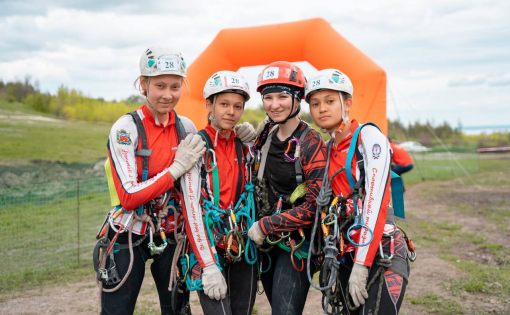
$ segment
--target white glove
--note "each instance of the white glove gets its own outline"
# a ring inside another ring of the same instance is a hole
[[[227,285],[223,275],[219,269],[216,264],[214,264],[204,268],[202,272],[202,281],[204,293],[211,299],[220,300],[226,298],[227,289]]]
[[[192,168],[205,151],[205,143],[199,135],[188,134],[186,138],[179,143],[175,156],[174,161],[168,168],[168,169],[174,180],[177,179]]]
[[[265,238],[265,236],[262,230],[259,225],[259,221],[256,221],[249,230],[248,233],[249,238],[258,245],[262,245]]]
[[[368,274],[368,268],[360,264],[354,263],[349,280],[349,292],[352,298],[352,300],[356,308],[365,303],[365,301],[368,297],[368,293],[366,289]]]
[[[237,125],[234,129],[238,138],[244,143],[252,142],[256,137],[256,132],[254,127],[248,122],[244,122],[244,123]]]

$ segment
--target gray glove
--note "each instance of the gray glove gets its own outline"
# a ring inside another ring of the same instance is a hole
[[[262,132],[264,129],[266,125],[267,124],[269,123],[269,119],[270,118],[266,117],[265,118],[262,122],[261,121],[258,125],[256,129],[256,136],[259,136]]]
[[[349,292],[352,298],[353,302],[356,308],[365,303],[365,301],[368,297],[368,293],[366,289],[368,274],[368,268],[360,264],[354,263],[349,280]]]
[[[227,289],[227,285],[223,275],[219,269],[216,264],[214,264],[204,268],[202,272],[202,281],[204,293],[211,299],[220,300],[226,298]]]
[[[249,230],[248,233],[249,238],[256,244],[258,245],[262,245],[265,238],[265,236],[261,228],[260,229],[259,221],[256,221]]]
[[[238,138],[244,143],[252,142],[256,137],[256,132],[253,126],[248,122],[244,122],[244,123],[237,125],[234,129]]]
[[[191,169],[196,163],[205,151],[205,143],[199,135],[188,134],[186,138],[179,143],[175,156],[174,161],[168,168],[170,173],[175,180]]]

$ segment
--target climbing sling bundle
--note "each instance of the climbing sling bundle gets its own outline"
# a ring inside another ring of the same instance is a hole
[[[220,208],[220,183],[218,167],[216,159],[215,147],[205,129],[198,132],[206,144],[206,151],[201,171],[202,188],[201,205],[202,203],[204,224],[211,247],[215,248],[217,265],[221,271],[224,264],[236,263],[243,259],[249,264],[255,264],[258,259],[258,253],[252,240],[247,237],[247,232],[254,222],[255,210],[254,187],[251,172],[254,159],[249,147],[248,153],[244,159],[244,146],[239,138],[234,137],[238,171],[238,175],[235,196],[236,203],[226,209]],[[180,276],[190,291],[202,290],[201,269],[193,251],[188,247],[182,250],[179,262],[181,267]],[[243,187],[243,167],[247,175],[246,181]],[[211,173],[212,185],[207,181]]]

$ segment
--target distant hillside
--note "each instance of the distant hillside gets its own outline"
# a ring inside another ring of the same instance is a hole
[[[39,114],[23,104],[0,101],[0,143],[2,143],[2,152],[0,156],[0,164],[4,165],[21,164],[29,163],[34,160],[57,161],[69,163],[93,163],[106,155],[106,143],[111,123],[105,123],[63,120],[47,114]]]

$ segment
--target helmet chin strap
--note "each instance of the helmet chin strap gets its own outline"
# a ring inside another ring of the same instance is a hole
[[[215,129],[219,131],[223,131],[222,127],[221,129],[216,118],[214,114],[215,110],[217,95],[213,95],[212,106],[212,110],[210,114],[209,115],[209,119],[211,123],[211,124],[214,128]]]
[[[219,125],[217,120],[214,114],[215,110],[216,95],[213,96],[212,106],[212,110],[210,114],[209,115],[209,120],[212,126],[216,131],[213,147],[216,147],[217,145],[218,138],[219,134],[225,131],[234,131],[232,130],[226,129],[222,129]]]
[[[339,92],[339,96],[341,105],[341,121],[339,126],[333,131],[330,134],[333,139],[335,138],[336,132],[342,133],[344,132],[346,127],[347,127],[347,122],[349,121],[349,117],[345,109],[345,105],[343,101],[343,97],[341,93],[342,92]]]
[[[150,82],[151,77],[147,77],[147,89],[146,94],[145,96],[147,105],[148,105],[153,113],[153,114],[156,124],[160,124],[156,110],[154,106],[149,100]]]

